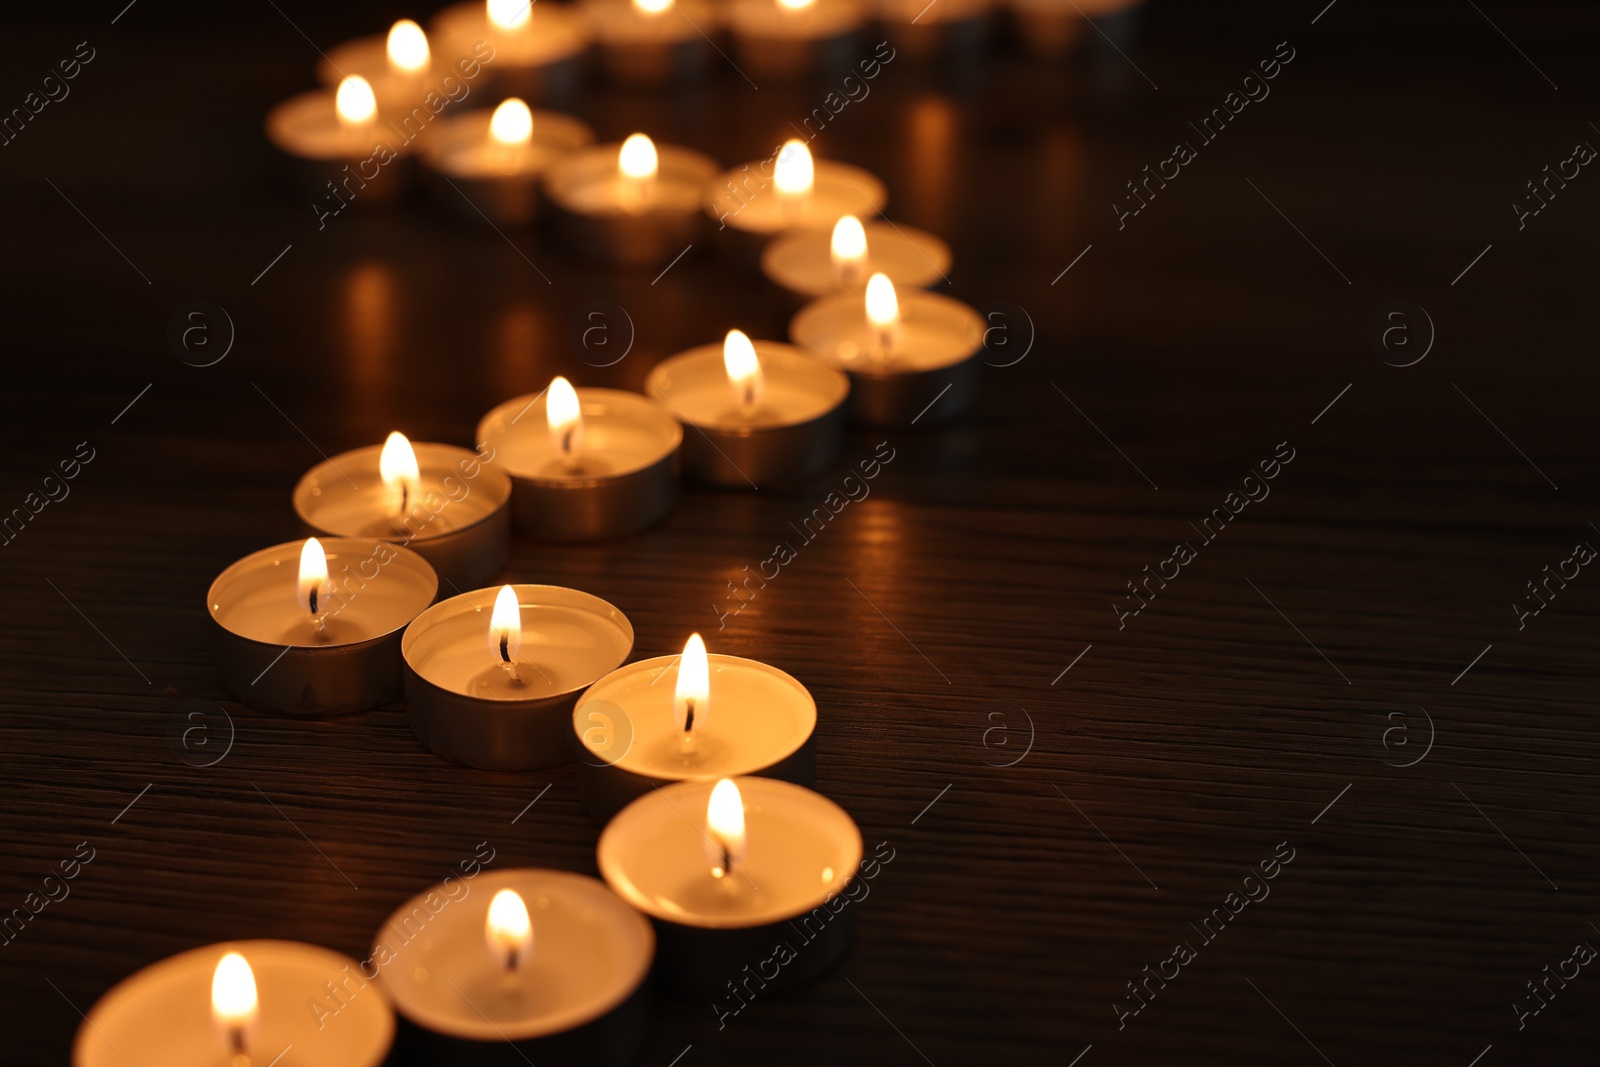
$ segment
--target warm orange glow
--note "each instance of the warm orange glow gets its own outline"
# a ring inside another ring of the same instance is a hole
[[[665,13],[673,6],[674,0],[632,0],[633,6],[639,13],[649,16],[655,16]]]
[[[764,392],[765,381],[763,371],[752,342],[742,330],[729,330],[725,339],[724,350],[724,367],[732,390],[738,403],[745,408],[750,408],[759,403]]]
[[[258,1018],[258,994],[253,972],[247,960],[238,952],[228,952],[220,959],[214,971],[211,990],[211,1011],[213,1020],[222,1033],[231,1053],[236,1056],[246,1054],[246,1037]]]
[[[779,7],[789,11],[802,11],[812,6],[816,0],[778,0]]]
[[[350,75],[342,79],[337,89],[335,102],[337,115],[343,126],[359,126],[372,123],[375,119],[377,107],[374,93],[368,81],[359,75]]]
[[[530,19],[533,0],[487,0],[487,14],[490,23],[499,30],[515,30],[525,27]]]
[[[379,467],[381,477],[389,496],[391,514],[406,515],[418,492],[420,483],[420,473],[415,453],[408,439],[401,433],[397,431],[389,434],[380,454]]]
[[[406,19],[395,22],[388,34],[386,50],[391,69],[401,74],[417,74],[426,70],[430,62],[430,52],[426,36],[421,28],[415,21]]]
[[[893,348],[898,337],[900,321],[899,301],[892,283],[884,273],[875,273],[869,279],[865,293],[865,306],[867,319],[877,335],[881,347],[886,353]]]
[[[492,610],[488,638],[489,647],[496,660],[509,666],[514,664],[522,643],[522,631],[520,606],[516,593],[510,585],[505,585],[499,590]]]
[[[306,539],[300,556],[297,589],[298,603],[314,617],[327,610],[326,593],[328,585],[328,571],[325,551],[316,537]]]
[[[490,135],[495,142],[505,145],[521,145],[530,142],[533,130],[533,117],[528,105],[519,98],[511,97],[498,105],[492,115],[490,125]]]
[[[746,844],[745,815],[741,794],[733,781],[725,778],[718,781],[712,790],[707,807],[707,831],[714,853],[712,871],[714,877],[721,878],[727,875],[734,864],[743,859]]]
[[[864,227],[858,218],[852,215],[845,215],[838,220],[832,233],[830,248],[831,257],[837,279],[842,286],[859,284],[866,263],[867,245]]]
[[[492,897],[485,920],[485,937],[490,953],[510,971],[516,971],[524,965],[533,948],[534,938],[528,911],[522,897],[513,889],[501,889]]]
[[[575,469],[581,462],[584,425],[580,402],[576,392],[568,380],[560,375],[552,380],[546,395],[546,417],[552,444],[569,469]]]
[[[780,194],[797,197],[810,194],[814,183],[814,161],[806,145],[798,139],[789,139],[780,149],[774,168],[774,183]]]
[[[674,713],[679,729],[688,733],[703,727],[709,712],[709,663],[704,641],[698,633],[693,633],[687,641],[680,659],[673,703]]]

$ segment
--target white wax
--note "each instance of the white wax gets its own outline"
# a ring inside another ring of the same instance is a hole
[[[419,483],[410,496],[406,513],[395,513],[392,492],[383,482],[378,464],[383,446],[372,446],[345,452],[312,468],[297,485],[292,496],[296,512],[307,525],[335,536],[423,541],[474,525],[494,514],[510,496],[510,482],[503,473],[481,462],[472,451],[450,445],[412,442],[419,466]]]
[[[631,0],[585,0],[581,7],[595,38],[604,46],[616,45],[639,46],[654,44],[664,45],[702,39],[702,34],[714,34],[717,28],[716,11],[708,5],[688,0],[678,0],[666,10],[653,14],[639,10]]]
[[[776,0],[733,0],[727,14],[729,27],[735,36],[800,40],[824,39],[841,35],[860,27],[864,18],[854,0],[820,0],[801,10],[784,9]]]
[[[648,922],[593,878],[554,870],[512,869],[482,872],[472,881],[437,887],[407,902],[387,920],[375,935],[373,960],[399,1011],[414,1022],[437,1033],[486,1042],[518,1041],[563,1032],[597,1019],[623,1003],[644,980],[654,957],[654,934]],[[486,948],[484,930],[489,903],[500,889],[514,889],[524,900],[532,926],[533,946],[526,962],[510,976]]]
[[[647,379],[645,392],[662,400],[680,419],[695,426],[731,431],[764,429],[810,422],[839,406],[849,393],[849,380],[841,372],[820,364],[796,346],[759,340],[753,343],[765,379],[761,401],[748,408],[736,397],[726,372],[722,344],[700,346],[675,355],[657,365]]]
[[[984,319],[969,306],[944,295],[911,289],[897,293],[901,318],[893,348],[885,355],[880,342],[878,330],[867,321],[863,292],[854,290],[823,297],[802,309],[790,323],[791,338],[826,363],[846,371],[878,375],[933,370],[959,363],[973,355],[982,346],[986,327]]]
[[[484,0],[470,0],[442,10],[431,20],[428,31],[436,62],[452,67],[459,59],[473,56],[475,47],[482,41],[493,48],[493,58],[484,63],[484,69],[492,73],[511,67],[543,66],[581,55],[589,41],[587,26],[579,13],[568,5],[532,2],[527,22],[515,29],[503,30],[490,23]]]
[[[699,210],[702,190],[717,164],[700,153],[675,145],[657,144],[658,172],[652,179],[637,181],[623,178],[618,168],[621,142],[596,145],[573,153],[549,169],[545,187],[550,198],[571,213],[585,215],[637,215],[655,213],[692,213]]]
[[[815,702],[805,687],[787,673],[754,660],[715,654],[708,656],[710,695],[703,725],[696,725],[687,744],[673,714],[674,691],[681,657],[658,657],[629,664],[601,678],[580,699],[573,714],[577,734],[598,760],[653,779],[708,780],[750,774],[771,766],[800,749],[814,732],[817,718]],[[627,718],[625,727],[594,731],[593,712],[612,718],[619,707]]]
[[[253,641],[299,647],[324,648],[370,641],[402,629],[432,602],[437,592],[437,576],[423,558],[400,546],[362,538],[318,538],[324,549],[333,593],[323,598],[324,625],[319,629],[298,595],[299,562],[304,541],[295,541],[260,550],[232,564],[219,575],[209,590],[207,604],[215,621],[230,632]]]
[[[291,155],[317,160],[364,160],[370,158],[381,142],[397,155],[409,151],[409,142],[395,136],[393,130],[378,119],[366,124],[352,125],[342,122],[337,115],[334,90],[316,90],[292,97],[273,108],[266,118],[266,131],[269,138],[278,148]]]
[[[735,780],[744,802],[747,842],[745,858],[724,878],[713,877],[705,852],[706,812],[713,781],[680,782],[647,793],[617,814],[601,834],[596,855],[603,878],[620,897],[648,915],[688,926],[723,929],[745,928],[783,921],[809,912],[843,889],[860,865],[863,850],[860,831],[848,814],[827,798],[802,787],[770,778],[742,778]]]
[[[478,424],[477,439],[495,448],[494,464],[515,477],[549,482],[578,484],[622,475],[652,466],[675,451],[683,439],[680,425],[662,405],[636,393],[600,388],[576,389],[585,424],[581,462],[577,471],[569,471],[549,435],[544,394],[520,396],[495,407]]]
[[[228,1050],[211,1016],[211,983],[217,963],[227,951],[241,952],[251,967],[257,987],[260,1014],[248,1048],[254,1064],[266,1065],[292,1047],[282,1067],[370,1067],[383,1061],[394,1036],[394,1016],[380,990],[368,989],[355,960],[318,946],[287,941],[257,940],[213,945],[187,951],[144,968],[112,988],[90,1010],[73,1043],[73,1067],[113,1067],[193,1064],[225,1066],[229,1061]],[[342,990],[343,1005],[328,999],[324,987],[329,981]],[[314,1013],[307,1004],[324,1000],[327,1011]]]
[[[621,664],[632,649],[633,629],[623,613],[604,600],[576,590],[544,585],[515,585],[523,636],[514,677],[489,646],[490,621],[499,588],[480,589],[447,599],[418,616],[403,638],[402,651],[407,663],[424,679],[443,689],[484,700],[513,702],[535,700],[580,691]]]
[[[873,273],[884,273],[896,287],[928,287],[943,281],[952,261],[949,246],[933,234],[913,227],[886,223],[865,223],[867,253],[864,262],[855,270],[860,279],[849,289],[864,289],[867,280]],[[844,289],[831,254],[832,229],[801,230],[778,238],[768,245],[762,256],[762,269],[768,278],[790,290],[810,296],[820,296]]]
[[[493,109],[480,109],[442,120],[440,130],[423,145],[423,160],[429,166],[454,178],[538,177],[559,159],[594,141],[594,134],[588,126],[569,116],[549,111],[533,111],[533,132],[529,143],[505,144],[495,141],[489,133]]]
[[[829,160],[814,160],[814,186],[804,194],[781,193],[773,180],[774,160],[754,161],[719,174],[706,190],[706,210],[710,217],[741,231],[764,234],[799,228],[831,228],[843,214],[867,218],[876,217],[887,203],[887,191],[880,179],[861,168]]]

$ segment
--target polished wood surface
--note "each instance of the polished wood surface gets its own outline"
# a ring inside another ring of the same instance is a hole
[[[1010,44],[968,72],[893,62],[813,143],[887,181],[891,218],[939,233],[955,250],[947,292],[996,314],[990,367],[978,411],[952,426],[851,434],[837,465],[800,488],[689,491],[661,527],[611,544],[516,544],[508,579],[577,586],[622,606],[638,629],[636,656],[670,654],[697,628],[715,651],[762,658],[806,682],[821,706],[817,784],[894,852],[861,907],[853,954],[817,985],[719,1019],[711,1003],[659,1000],[643,1063],[1510,1063],[1578,1062],[1595,1048],[1600,975],[1546,979],[1600,932],[1594,669],[1600,578],[1570,559],[1596,542],[1591,305],[1598,177],[1525,188],[1600,138],[1590,121],[1598,14],[1583,5],[1310,3],[1150,5],[1136,35],[1070,63],[1032,61]],[[238,937],[302,938],[360,957],[386,914],[489,841],[499,866],[540,865],[593,873],[596,828],[582,813],[572,767],[524,774],[469,772],[421,749],[398,708],[306,723],[244,709],[216,685],[202,600],[213,575],[250,550],[297,536],[289,489],[321,456],[380,441],[388,429],[464,445],[489,407],[565,372],[581,384],[639,388],[655,361],[735,327],[779,339],[789,310],[775,289],[697,248],[661,276],[577,264],[546,236],[461,226],[424,202],[326,220],[274,181],[259,124],[271,104],[310,85],[315,52],[400,14],[261,5],[190,17],[147,0],[124,11],[43,15],[7,37],[7,108],[88,38],[95,59],[4,148],[5,456],[0,512],[22,506],[86,441],[93,458],[0,551],[2,912],[11,913],[87,841],[95,858],[0,949],[8,1063],[61,1063],[83,1009],[133,970],[192,946]],[[613,140],[638,127],[731,164],[767,154],[831,87],[751,86],[724,66],[698,91],[661,94],[588,87],[570,109]],[[216,366],[188,367],[167,347],[168,318],[194,298],[225,307],[238,340]],[[883,441],[895,458],[811,540],[793,531]],[[1295,53],[1209,143],[1192,129],[1277,50]],[[1116,205],[1183,140],[1195,155],[1119,227]],[[787,540],[798,555],[731,617],[730,586]],[[615,364],[578,343],[594,309],[631,349]],[[1209,943],[1201,923],[1238,912]]]

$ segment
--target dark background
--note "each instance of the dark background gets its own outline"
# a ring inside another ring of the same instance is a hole
[[[1549,1063],[1593,1057],[1600,977],[1585,970],[1519,1031],[1512,1003],[1597,931],[1594,656],[1600,576],[1584,570],[1521,630],[1511,604],[1595,530],[1593,316],[1597,178],[1587,168],[1519,231],[1511,203],[1580,141],[1600,144],[1593,58],[1600,12],[1585,4],[1295,2],[1151,4],[1125,49],[1042,63],[1003,45],[969,73],[894,63],[812,145],[886,179],[892,218],[938,232],[955,248],[949,293],[1000,314],[1022,362],[990,371],[975,415],[931,432],[853,433],[836,468],[797,490],[691,491],[661,528],[614,543],[567,547],[517,543],[508,579],[573,585],[617,603],[635,623],[639,657],[671,653],[698,627],[717,651],[765,659],[804,680],[821,705],[817,785],[897,853],[864,902],[853,955],[813,988],[757,1002],[719,1031],[706,1003],[659,1002],[644,1063],[814,1063]],[[378,442],[389,429],[463,445],[490,406],[566,372],[580,384],[638,388],[655,360],[738,327],[776,339],[787,319],[773,288],[695,251],[660,279],[578,265],[543,236],[462,228],[424,203],[380,215],[347,210],[319,233],[308,202],[275,184],[259,126],[272,103],[311,85],[316,51],[410,13],[379,4],[172,4],[114,1],[7,17],[0,109],[9,110],[84,39],[98,55],[1,155],[5,381],[0,511],[10,511],[85,440],[96,458],[0,555],[0,794],[5,826],[0,911],[9,912],[84,840],[97,858],[0,953],[7,1062],[60,1062],[87,1007],[123,975],[185,948],[234,937],[304,938],[361,958],[379,921],[488,839],[500,865],[592,870],[596,829],[581,812],[573,771],[491,774],[446,765],[418,745],[394,707],[326,722],[286,721],[225,700],[212,672],[203,594],[230,560],[298,534],[288,491],[321,454]],[[639,128],[734,163],[767,155],[830,86],[750,86],[724,66],[700,90],[662,95],[589,87],[571,109],[612,140]],[[898,456],[855,503],[719,633],[712,604],[883,439]],[[1283,40],[1297,58],[1120,232],[1110,206],[1145,164],[1154,164]],[[1296,856],[1256,902],[1120,1032],[1112,1006],[1282,841]],[[1297,458],[1124,630],[1110,605],[1285,440]],[[197,297],[226,307],[238,341],[219,365],[187,367],[166,346],[168,317]],[[1368,318],[1397,299],[1425,307],[1438,339],[1420,364],[1393,368],[1368,341]],[[616,367],[588,368],[568,336],[580,307],[596,299],[628,310],[639,336]],[[176,740],[197,708],[230,751],[212,767]]]

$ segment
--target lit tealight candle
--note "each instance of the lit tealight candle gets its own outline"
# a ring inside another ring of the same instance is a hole
[[[927,416],[930,423],[944,420],[970,408],[975,399],[986,322],[974,309],[949,297],[920,290],[898,293],[891,279],[878,272],[870,277],[864,290],[846,290],[821,298],[803,308],[790,323],[790,337],[821,361],[849,373],[852,383],[852,412],[857,421],[876,426],[899,426],[917,423]]]
[[[656,87],[693,81],[702,76],[713,50],[705,33],[715,31],[715,10],[702,0],[585,0],[583,7],[598,45],[601,62],[608,77],[616,83],[638,87]]]
[[[383,1062],[393,1041],[396,1020],[384,996],[348,996],[328,1002],[328,987],[357,990],[366,984],[354,960],[318,946],[287,941],[259,940],[196,948],[148,966],[114,986],[88,1011],[72,1045],[73,1067],[124,1067],[128,1064],[199,1064],[247,1067],[275,1062],[292,1048],[287,1061],[305,1067],[372,1067]]]
[[[403,904],[376,932],[372,955],[381,982],[402,1016],[415,1026],[406,1034],[417,1062],[455,1063],[513,1062],[611,1064],[633,1063],[643,1038],[649,1007],[647,979],[654,957],[655,940],[649,923],[596,879],[563,871],[525,868],[481,872],[471,881],[459,880],[432,887]]]
[[[843,69],[852,57],[865,17],[855,0],[734,0],[728,9],[727,19],[734,43],[736,60],[754,81],[796,79],[814,71]]]
[[[504,473],[484,464],[493,454],[491,449],[473,451],[449,445],[411,442],[400,432],[392,432],[383,444],[339,454],[309,470],[295,487],[292,498],[295,511],[308,530],[317,535],[376,538],[409,547],[432,565],[446,588],[477,586],[503,570],[509,550],[511,482]]]
[[[482,223],[485,218],[497,226],[517,226],[531,224],[537,216],[538,180],[556,161],[595,141],[592,129],[570,116],[552,112],[531,110],[523,100],[511,96],[491,110],[481,109],[441,118],[437,133],[424,144],[421,159],[426,175],[443,177],[430,183],[439,203],[468,222]]]
[[[840,216],[832,231],[802,230],[783,235],[770,242],[762,256],[762,273],[795,295],[812,298],[847,289],[860,289],[874,272],[884,274],[897,287],[928,287],[944,279],[952,261],[949,246],[931,234],[911,227],[887,223],[863,224],[855,215]]]
[[[348,77],[359,76],[373,91],[378,110],[386,113],[404,113],[423,105],[428,93],[438,91],[441,71],[437,73],[427,36],[418,23],[410,19],[401,19],[392,24],[387,34],[364,37],[332,47],[317,66],[318,79],[327,87],[336,88]]]
[[[581,744],[579,786],[590,814],[602,823],[634,799],[661,786],[680,781],[707,781],[741,775],[772,777],[809,785],[813,775],[813,736],[817,719],[816,704],[804,686],[787,673],[757,661],[726,655],[708,655],[703,639],[696,633],[689,638],[681,656],[656,657],[626,665],[596,682],[580,699],[572,712],[573,731]]]
[[[861,168],[829,160],[815,160],[805,142],[791,138],[767,160],[753,161],[719,174],[706,188],[704,202],[706,214],[718,224],[718,235],[726,253],[754,270],[766,245],[774,235],[796,229],[828,229],[842,215],[877,215],[887,202],[887,192],[881,180]]]
[[[837,454],[844,433],[845,403],[851,385],[843,371],[825,366],[795,346],[773,342],[753,342],[743,331],[731,330],[721,345],[701,345],[658,363],[646,380],[646,394],[659,398],[677,418],[699,431],[684,438],[684,465],[692,475],[714,484],[748,488],[803,479],[824,468]]]
[[[856,910],[844,894],[862,862],[861,834],[850,816],[831,801],[801,786],[764,777],[679,782],[648,792],[619,812],[601,833],[596,857],[603,878],[619,896],[653,920],[658,940],[657,980],[677,994],[720,996],[760,966],[762,989],[783,990],[817,977],[835,963],[849,946]],[[767,972],[762,960],[776,964],[775,973]]]
[[[319,219],[337,213],[350,203],[371,204],[392,202],[403,185],[403,158],[412,150],[411,142],[395,137],[379,123],[379,107],[372,83],[359,73],[342,77],[333,88],[299,94],[274,107],[266,116],[265,131],[293,178],[318,200]]]
[[[412,20],[402,18],[392,26],[386,40],[386,56],[391,72],[403,76],[417,76],[427,71],[430,64],[430,52],[426,36],[420,26]]]
[[[439,59],[460,62],[477,58],[493,92],[534,101],[545,101],[570,94],[577,84],[590,37],[586,21],[574,6],[525,0],[469,0],[441,10],[429,25]]]
[[[488,769],[526,769],[552,766],[571,761],[570,720],[577,695],[623,662],[632,649],[633,627],[616,607],[588,594],[555,586],[510,585],[495,589],[480,589],[445,600],[417,616],[402,642],[408,717],[419,740],[440,756],[470,766]]]
[[[701,191],[716,169],[716,164],[704,155],[685,148],[656,144],[646,134],[634,133],[620,144],[603,144],[575,152],[553,166],[545,177],[545,190],[555,209],[553,215],[563,235],[579,253],[597,261],[635,266],[663,263],[683,253],[701,234],[706,224],[699,211]]]
[[[509,474],[513,482],[512,509],[518,528],[547,540],[591,540],[631,534],[662,519],[675,503],[682,429],[665,405],[634,393],[598,388],[575,389],[559,376],[544,393],[514,398],[491,410],[478,424],[478,439],[496,451],[495,465]]]

